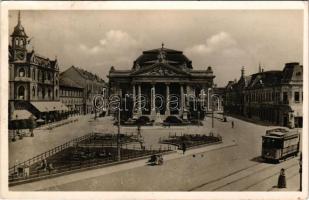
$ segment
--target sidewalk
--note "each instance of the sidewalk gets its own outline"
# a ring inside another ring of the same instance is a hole
[[[88,121],[91,116],[87,115],[85,116],[81,116],[77,122],[72,123],[59,127],[55,128],[52,130],[37,130],[39,129],[34,130],[34,137],[25,137],[21,140],[17,140],[16,142],[9,142],[9,167],[13,166],[14,164],[22,162],[42,153],[47,151],[52,148],[62,144],[75,138],[80,136],[85,135],[93,131],[91,125],[90,127]]]

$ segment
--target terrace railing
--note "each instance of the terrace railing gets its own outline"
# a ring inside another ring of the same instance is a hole
[[[10,175],[15,173],[16,172],[18,167],[22,166],[31,166],[31,165],[43,160],[63,150],[73,146],[77,144],[79,142],[87,139],[94,136],[97,133],[89,133],[89,134],[76,138],[73,139],[65,143],[54,148],[50,150],[40,154],[32,158],[20,163],[14,165],[13,167],[9,168],[9,173]]]
[[[11,176],[9,178],[9,185],[15,185],[27,182],[30,182],[54,176],[58,176],[68,172],[81,170],[82,169],[100,167],[100,165],[103,165],[115,163],[115,164],[119,163],[118,159],[117,154],[112,154],[111,156],[107,156],[103,158],[99,159],[91,159],[87,160],[64,163],[57,166],[54,170],[48,171],[49,170],[44,171],[40,170],[36,171],[32,171],[31,173],[26,176],[21,176],[17,177]],[[147,149],[128,149],[122,148],[121,161],[119,162],[124,162],[129,161],[135,159],[144,158],[144,157],[156,154],[161,154],[165,152],[172,151],[171,146],[167,146],[163,148],[155,149],[151,147]],[[79,138],[80,141],[84,138]],[[79,141],[76,140],[72,142]],[[26,163],[28,162],[23,162]]]

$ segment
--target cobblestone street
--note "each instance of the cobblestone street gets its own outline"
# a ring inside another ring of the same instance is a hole
[[[297,191],[299,187],[298,158],[293,158],[279,164],[261,163],[258,158],[261,153],[261,136],[265,134],[265,129],[270,129],[275,127],[257,125],[229,117],[227,122],[223,122],[219,119],[214,119],[215,128],[211,130],[211,118],[207,118],[203,122],[205,126],[179,127],[166,128],[160,127],[142,127],[141,133],[145,140],[146,144],[155,147],[159,146],[158,141],[160,137],[166,137],[170,134],[182,134],[180,133],[192,134],[201,133],[208,134],[210,130],[223,136],[223,142],[222,146],[214,147],[217,145],[190,150],[183,156],[180,152],[165,156],[165,162],[163,166],[148,166],[145,164],[146,160],[141,160],[109,167],[87,171],[11,187],[11,190],[63,190],[65,191],[78,190],[105,191],[178,191],[182,190],[187,191],[212,191],[216,190],[223,191],[261,191],[280,190],[275,187],[277,183],[278,174],[281,168],[286,168],[287,180],[287,188],[282,190]],[[68,130],[74,127],[79,127],[77,132],[80,136],[82,130],[87,131],[93,130],[97,131],[112,132],[116,133],[117,128],[112,125],[112,118],[102,118],[94,122],[89,122],[89,118],[84,118],[79,120],[78,124],[67,125],[67,127],[62,127],[62,136],[59,140],[54,142],[55,145],[62,141],[65,142],[64,137],[68,140],[73,136]],[[121,131],[125,133],[136,133],[136,129],[132,127],[121,127]],[[44,136],[42,132],[41,136],[37,134],[35,138],[26,138],[40,141],[53,133],[47,133]],[[231,121],[234,121],[235,127],[231,129]],[[38,149],[42,150],[44,149],[37,144]],[[35,150],[32,146],[31,150]],[[17,141],[22,142],[27,140]]]

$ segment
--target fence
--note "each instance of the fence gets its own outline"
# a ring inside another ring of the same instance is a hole
[[[15,185],[21,183],[38,180],[44,178],[48,178],[48,177],[60,175],[64,173],[73,171],[77,171],[82,169],[93,168],[103,165],[115,163],[119,163],[118,160],[118,156],[115,152],[115,154],[99,159],[92,159],[80,161],[73,162],[71,161],[57,166],[54,170],[46,171],[33,171],[25,176],[18,177],[12,176],[9,177],[9,185]],[[165,152],[171,151],[171,146],[164,147],[166,148],[152,149],[151,147],[147,149],[129,149],[121,148],[121,162],[125,162],[134,159],[143,158],[155,154],[161,154]],[[25,163],[28,161],[24,162]]]
[[[19,166],[31,166],[31,165],[36,163],[61,151],[75,145],[79,142],[83,140],[87,139],[94,136],[96,134],[94,133],[89,133],[89,134],[76,138],[70,141],[56,147],[48,151],[34,157],[21,163],[17,164],[10,168],[9,169],[9,174],[14,174]]]

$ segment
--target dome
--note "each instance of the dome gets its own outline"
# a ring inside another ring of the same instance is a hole
[[[154,64],[155,63],[163,62],[176,67],[187,68],[192,69],[192,61],[187,58],[183,53],[182,51],[164,48],[163,44],[161,48],[151,50],[143,51],[143,54],[137,58],[134,62],[133,67],[133,69],[136,69],[146,67]]]

